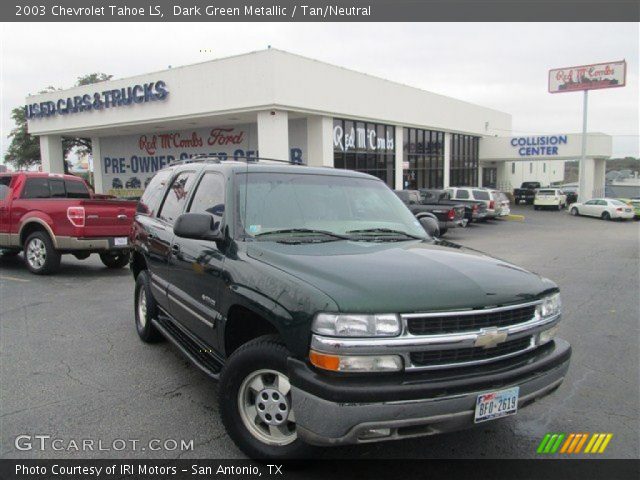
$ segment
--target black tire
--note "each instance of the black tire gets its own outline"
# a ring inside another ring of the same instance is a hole
[[[30,272],[40,275],[45,275],[54,273],[59,269],[61,257],[60,253],[56,250],[51,239],[47,233],[42,231],[37,231],[30,235],[25,242],[24,247],[24,251],[25,263]]]
[[[147,343],[156,343],[163,340],[163,336],[152,323],[152,319],[157,318],[159,311],[157,304],[151,293],[149,276],[147,271],[143,270],[137,276],[135,286],[134,303],[135,321],[136,329],[141,340]],[[140,305],[144,296],[145,308],[141,310]]]
[[[20,250],[10,249],[0,249],[0,256],[3,257],[9,257],[9,258],[17,256],[20,252]]]
[[[74,257],[78,259],[79,260],[83,260],[88,259],[91,253],[90,252],[82,251],[77,251],[73,253]]]
[[[228,434],[239,448],[251,458],[275,460],[308,458],[312,456],[315,448],[305,443],[298,437],[286,445],[271,445],[261,440],[247,428],[239,407],[239,398],[247,380],[265,370],[278,372],[286,377],[287,373],[287,359],[290,355],[287,349],[277,336],[267,335],[255,339],[241,346],[229,357],[221,375],[219,387],[219,409],[222,421]],[[290,405],[290,392],[285,396],[289,398],[287,405]],[[287,427],[292,427],[284,418]],[[259,397],[255,395],[254,401],[258,401]],[[269,384],[263,383],[268,388]]]
[[[570,211],[571,215],[575,216],[579,216],[579,212],[577,208],[576,207],[572,207]]]
[[[443,228],[441,229],[440,230],[440,237],[444,236],[447,233],[448,229],[449,228]]]
[[[538,210],[541,208],[539,206],[535,205],[534,206],[534,210]]]
[[[108,252],[106,253],[100,253],[100,258],[103,264],[108,268],[113,269],[122,268],[126,266],[129,262],[130,256],[130,252],[122,253],[114,253]]]
[[[611,220],[611,217],[609,213],[605,211],[606,212],[603,212],[601,216],[602,220],[609,221]]]

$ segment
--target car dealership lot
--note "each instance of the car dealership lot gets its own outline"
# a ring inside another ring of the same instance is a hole
[[[28,273],[20,258],[0,258],[0,315],[1,369],[0,456],[21,458],[70,457],[234,458],[242,456],[225,433],[217,412],[217,386],[167,343],[151,346],[139,342],[133,323],[133,281],[128,269],[113,272],[104,268],[96,256],[82,262],[65,255],[59,275],[43,278]],[[637,222],[609,222],[520,206],[512,208],[515,215],[525,215],[524,222],[501,220],[450,231],[445,239],[495,255],[551,278],[561,286],[565,316],[559,334],[573,344],[574,352],[568,378],[557,392],[508,419],[484,424],[473,430],[413,440],[324,450],[326,457],[508,458],[533,456],[542,437],[549,432],[611,432],[614,436],[603,457],[638,458],[638,452],[638,278],[639,256]],[[40,450],[38,441],[32,441],[34,449],[21,451],[14,446],[16,435],[50,435],[63,450]],[[169,450],[150,450],[148,440],[193,441],[193,451],[182,451],[169,441]],[[94,439],[93,450],[77,451],[68,445],[73,440],[81,444],[83,439]],[[114,440],[125,440],[127,448],[115,451],[123,444]],[[139,440],[136,451],[131,450],[132,440]]]

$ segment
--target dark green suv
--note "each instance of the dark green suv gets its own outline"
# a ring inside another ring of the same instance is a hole
[[[140,200],[131,239],[135,247],[131,265],[135,280],[135,318],[138,335],[148,343],[167,337],[197,366],[219,382],[219,408],[228,434],[247,455],[258,458],[288,458],[310,455],[312,447],[408,438],[459,429],[509,415],[557,389],[567,373],[572,349],[567,342],[554,337],[561,315],[558,288],[553,282],[509,263],[428,236],[406,206],[382,181],[369,175],[338,169],[207,159],[175,165],[157,173]]]

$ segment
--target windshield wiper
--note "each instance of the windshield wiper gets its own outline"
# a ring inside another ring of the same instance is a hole
[[[350,239],[350,237],[332,232],[331,231],[311,229],[301,228],[293,228],[287,229],[274,230],[261,233],[255,235],[255,237],[260,237],[266,235],[272,235],[294,233],[315,234],[319,234],[332,237],[338,239]]]
[[[423,239],[423,238],[403,231],[390,229],[386,228],[371,228],[367,229],[362,229],[347,231],[346,233],[352,234],[357,233],[380,233],[400,235],[415,239]]]

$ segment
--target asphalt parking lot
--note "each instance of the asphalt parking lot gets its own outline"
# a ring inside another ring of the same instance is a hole
[[[59,275],[41,278],[28,273],[19,258],[0,258],[0,345],[1,349],[0,428],[0,456],[7,458],[239,458],[243,456],[226,434],[218,415],[216,400],[217,386],[167,343],[150,346],[138,341],[133,322],[133,281],[128,269],[107,271],[95,255],[83,262],[65,255]],[[553,279],[561,287],[564,316],[559,335],[572,343],[574,351],[570,373],[558,392],[510,417],[463,432],[406,441],[329,449],[321,454],[328,457],[385,458],[535,458],[537,445],[547,432],[612,432],[613,438],[602,458],[638,458],[639,384],[639,222],[606,222],[595,219],[571,217],[567,212],[535,211],[530,207],[514,207],[514,214],[526,215],[524,221],[498,221],[450,231],[446,239],[490,253]],[[17,435],[48,435],[65,441],[91,439],[111,448],[115,439],[140,440],[138,449],[90,451],[17,450],[13,444]],[[193,440],[193,451],[152,451],[144,447],[150,439]]]

